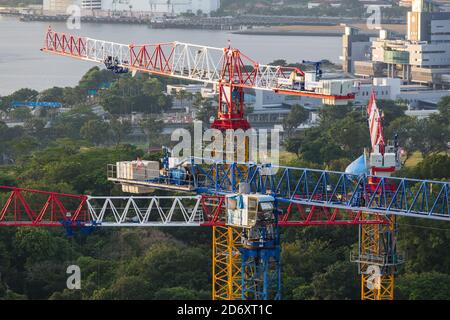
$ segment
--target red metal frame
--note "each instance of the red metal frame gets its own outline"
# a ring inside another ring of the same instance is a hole
[[[0,196],[2,191],[8,194],[7,199],[0,212],[0,226],[39,226],[43,227],[58,226],[82,226],[90,222],[86,207],[87,196],[81,195],[76,195],[12,187],[0,186]],[[282,213],[279,219],[279,226],[307,226],[330,225],[388,224],[389,222],[383,215],[373,214],[364,219],[361,211],[341,210],[312,205],[312,206],[291,203],[287,204],[281,203],[280,208]],[[215,195],[202,195],[201,204],[205,221],[202,226],[226,226],[225,196]]]
[[[305,205],[294,203],[282,203],[278,205],[282,213],[279,218],[278,224],[285,227],[294,226],[312,226],[335,225],[351,225],[374,224],[389,224],[389,220],[382,215],[378,214],[363,215],[361,211],[356,211],[325,207],[313,205]],[[205,222],[202,226],[225,226],[226,222],[225,203],[225,196],[211,196],[203,195],[201,201]],[[364,216],[368,216],[366,219]]]
[[[10,192],[8,197],[0,212],[0,226],[63,226],[80,226],[89,222],[89,217],[86,213],[85,207],[87,196],[81,195],[76,195],[12,187],[0,186],[0,191]]]
[[[225,226],[225,217],[224,213],[225,205],[225,196],[214,196],[202,195],[201,204],[205,221],[201,226]]]
[[[362,215],[363,211],[355,211],[335,208],[331,208],[313,205],[305,205],[294,203],[289,203],[287,206],[282,204],[281,209],[283,213],[280,217],[278,222],[280,226],[307,226],[330,225],[351,225],[374,224],[389,224],[389,220],[382,215],[376,214],[370,214],[367,219]]]

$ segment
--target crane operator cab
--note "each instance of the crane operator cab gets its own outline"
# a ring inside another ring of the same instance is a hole
[[[242,228],[242,244],[246,247],[256,247],[267,246],[268,243],[274,242],[275,238],[275,224],[276,226],[275,214],[274,197],[268,195],[256,194],[234,194],[226,196],[226,209],[227,225]]]

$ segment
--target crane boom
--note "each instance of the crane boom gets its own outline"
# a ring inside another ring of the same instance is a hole
[[[221,130],[234,129],[249,129],[250,125],[244,115],[244,89],[251,89],[271,91],[280,94],[311,97],[321,99],[326,104],[344,104],[353,99],[354,95],[348,83],[338,82],[333,85],[330,81],[322,83],[311,83],[306,80],[305,74],[300,68],[269,65],[261,64],[251,59],[235,48],[217,48],[173,41],[164,43],[136,45],[132,44],[123,44],[89,38],[58,33],[49,28],[45,37],[45,45],[41,50],[45,52],[93,62],[105,64],[107,68],[117,73],[131,72],[142,72],[191,81],[195,81],[214,85],[219,97],[217,117],[212,125],[213,128]]]
[[[104,63],[106,58],[110,57],[117,59],[118,65],[133,71],[138,71],[192,81],[214,84],[231,84],[235,87],[274,91],[275,93],[322,98],[330,98],[346,100],[353,99],[354,94],[342,95],[330,95],[307,90],[296,86],[296,81],[304,77],[304,72],[298,68],[261,64],[251,59],[235,48],[218,48],[174,41],[164,43],[136,45],[132,44],[123,44],[101,40],[58,33],[49,28],[45,38],[45,46],[41,51],[98,63]]]

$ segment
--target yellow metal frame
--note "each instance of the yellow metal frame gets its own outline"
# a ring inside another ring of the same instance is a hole
[[[236,300],[241,299],[241,291],[242,287],[241,282],[241,261],[239,249],[240,243],[240,232],[236,229],[232,227],[220,227],[214,226],[213,229],[212,278],[212,300]]]
[[[369,276],[365,273],[369,265],[366,263],[360,263],[361,281],[361,300],[394,300],[394,290],[395,276],[394,278],[395,267],[390,266],[382,267],[383,271],[380,277],[378,288],[374,288],[370,289],[367,284]],[[377,256],[383,255],[380,238],[380,235],[384,233],[387,227],[393,232],[395,228],[395,217],[391,217],[389,225],[361,225],[360,246],[361,244],[360,253],[363,256],[368,255]]]
[[[368,280],[367,275],[363,273],[361,279],[362,283],[361,290],[361,300],[394,300],[394,274],[392,273],[386,275],[382,275],[380,279],[380,284],[379,288],[375,289],[369,289],[366,284]]]

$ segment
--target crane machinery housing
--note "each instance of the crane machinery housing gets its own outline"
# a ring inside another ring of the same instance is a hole
[[[108,180],[121,184],[124,192],[142,195],[113,197],[103,196],[79,196],[10,187],[0,187],[10,192],[9,198],[0,211],[0,226],[29,226],[104,227],[123,226],[134,227],[173,226],[213,227],[212,299],[281,299],[280,227],[360,225],[359,251],[350,258],[358,263],[361,274],[362,299],[393,299],[394,272],[403,259],[396,251],[396,216],[401,216],[450,221],[449,182],[396,178],[389,175],[399,167],[399,145],[385,145],[379,110],[373,95],[368,110],[372,150],[356,160],[345,172],[278,166],[268,163],[221,161],[203,163],[192,157],[181,159],[171,157],[170,150],[164,149],[164,157],[161,162],[129,161],[108,165]],[[350,82],[309,78],[301,69],[259,64],[232,47],[222,49],[177,42],[145,45],[127,45],[58,33],[49,29],[46,34],[44,52],[100,63],[116,73],[141,72],[212,84],[217,88],[219,102],[217,117],[211,127],[221,130],[234,129],[247,129],[251,126],[244,117],[244,89],[268,90],[281,94],[315,97],[332,104],[346,103],[354,97]],[[146,196],[155,189],[186,192],[186,196]],[[30,203],[26,194],[40,195],[41,203]],[[371,283],[375,270],[378,281]]]

